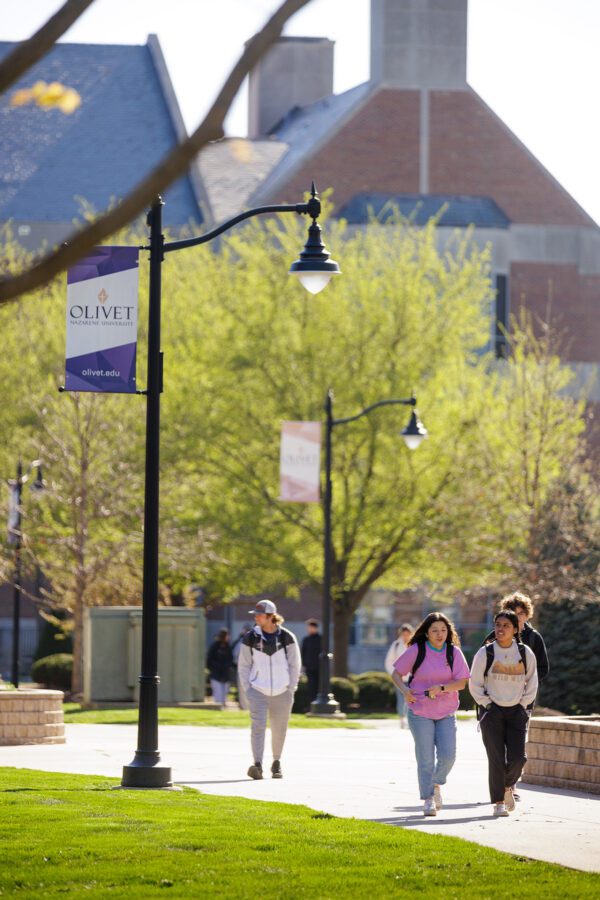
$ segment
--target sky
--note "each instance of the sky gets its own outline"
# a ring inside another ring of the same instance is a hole
[[[469,0],[468,82],[595,220],[600,223],[600,116],[598,98],[600,83],[600,0]],[[279,4],[274,0],[97,0],[62,40],[77,42],[142,44],[150,32],[158,35],[188,131],[197,126],[239,55],[245,41],[255,33]],[[370,0],[313,0],[289,21],[285,34],[326,37],[335,41],[334,91],[340,92],[369,79],[369,20]],[[0,0],[0,40],[22,40],[30,35],[63,4],[60,0]],[[225,123],[228,135],[245,135],[247,92],[243,87]]]

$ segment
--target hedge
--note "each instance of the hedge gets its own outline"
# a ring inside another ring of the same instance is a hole
[[[42,658],[34,663],[31,670],[31,675],[34,682],[41,684],[49,688],[67,691],[71,690],[71,682],[73,663],[73,654],[59,653]]]
[[[361,710],[385,711],[394,711],[396,707],[396,697],[395,688],[391,676],[381,671],[368,671],[351,677],[358,689],[358,702]]]
[[[335,677],[330,678],[330,690],[334,697],[338,702],[342,711],[348,711],[349,707],[358,701],[358,688],[350,679]],[[293,710],[294,713],[305,713],[309,711],[310,704],[308,694],[308,684],[305,676],[301,676],[294,699]]]
[[[568,598],[557,602],[548,602],[538,607],[536,626],[544,638],[547,647],[550,666],[549,674],[542,683],[538,697],[538,705],[573,715],[600,714],[600,654],[595,651],[600,624],[600,601],[595,599],[575,600]]]

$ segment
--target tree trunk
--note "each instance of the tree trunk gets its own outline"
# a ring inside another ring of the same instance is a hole
[[[79,701],[83,695],[83,612],[84,606],[82,598],[77,598],[73,612],[73,665],[71,685],[72,699]]]
[[[348,673],[348,663],[349,633],[353,615],[353,611],[348,607],[347,602],[342,601],[333,604],[333,647],[334,651],[333,668],[333,675],[337,677],[347,677]]]

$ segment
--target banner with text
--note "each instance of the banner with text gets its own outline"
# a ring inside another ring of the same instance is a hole
[[[321,422],[286,421],[282,423],[280,457],[280,500],[295,502],[320,502],[320,454]]]
[[[96,248],[91,255],[79,261],[67,274],[66,357],[66,390],[77,391],[132,393],[136,391],[136,366],[138,299],[138,248],[101,246]]]

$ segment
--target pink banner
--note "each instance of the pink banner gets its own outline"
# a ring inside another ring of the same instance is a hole
[[[291,502],[320,502],[320,452],[321,422],[311,422],[289,421],[282,423],[280,458],[280,500]]]

